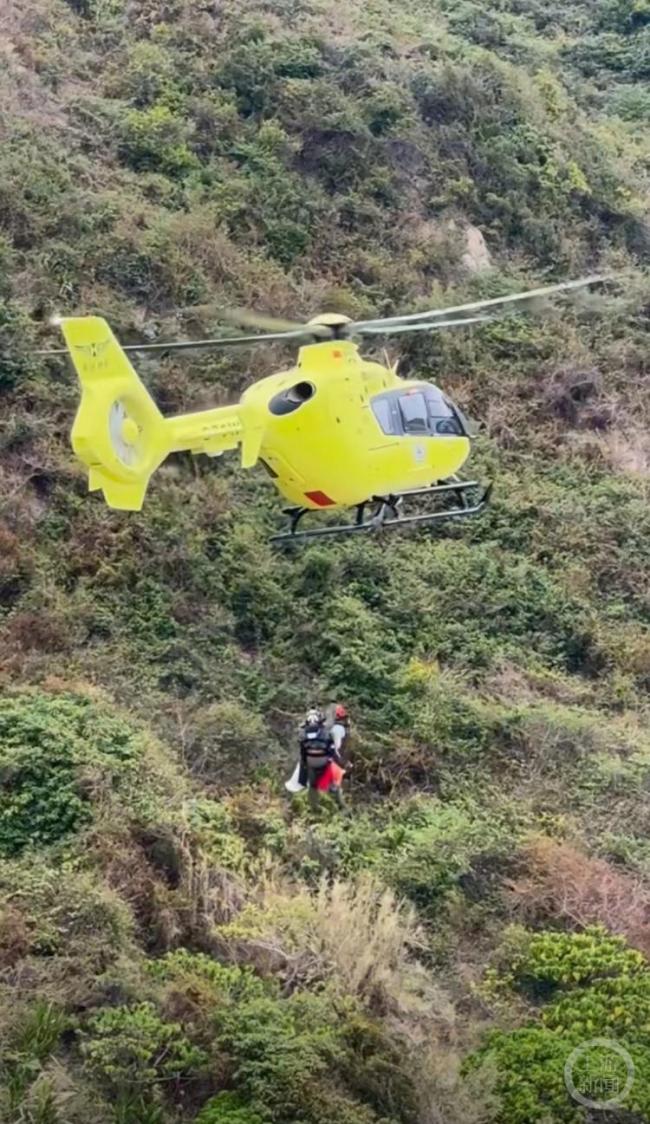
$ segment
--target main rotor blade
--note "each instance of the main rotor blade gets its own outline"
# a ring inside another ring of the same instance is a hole
[[[275,332],[298,331],[307,327],[304,323],[274,317],[245,308],[218,309],[218,316],[227,321],[245,327],[258,328],[267,332]],[[319,326],[309,325],[314,328],[313,334],[324,335]]]
[[[434,331],[455,326],[476,324],[496,320],[495,316],[478,316],[419,324],[408,324],[383,327],[362,327],[358,334],[363,336],[372,335],[391,335],[421,331]]]
[[[178,350],[227,348],[233,346],[255,345],[255,344],[285,339],[299,339],[308,337],[313,334],[309,328],[305,327],[299,330],[244,336],[178,342],[126,345],[121,349],[126,352],[164,352]],[[34,353],[40,356],[67,355],[69,350],[65,349],[39,350]]]
[[[424,312],[374,320],[358,321],[351,327],[363,329],[384,325],[395,325],[415,322],[459,313],[476,311],[486,308],[506,305],[578,289],[590,285],[602,283],[611,279],[612,275],[593,275],[573,281],[555,284],[524,292],[480,301],[471,302],[458,306],[433,310]]]

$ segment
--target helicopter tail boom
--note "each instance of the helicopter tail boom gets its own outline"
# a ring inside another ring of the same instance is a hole
[[[163,417],[106,322],[100,317],[77,317],[59,321],[70,355],[81,385],[82,397],[72,431],[72,446],[77,456],[89,469],[89,490],[101,490],[110,507],[125,510],[141,510],[151,475],[171,452],[185,450],[214,456],[242,444],[242,462],[245,467],[257,460],[263,433],[261,421],[242,404],[168,418]]]

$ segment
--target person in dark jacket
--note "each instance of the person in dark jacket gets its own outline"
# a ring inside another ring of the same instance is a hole
[[[341,789],[341,782],[343,774],[343,763],[331,732],[327,729],[323,713],[314,708],[309,711],[301,728],[300,743],[301,782],[307,784],[310,804],[313,811],[318,809],[320,791],[330,792],[340,810],[344,810]]]

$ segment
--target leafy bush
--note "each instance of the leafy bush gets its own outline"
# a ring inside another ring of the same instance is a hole
[[[609,106],[611,111],[629,122],[650,120],[650,92],[642,87],[633,86],[619,88],[610,99]]]
[[[192,801],[187,808],[188,821],[195,838],[211,861],[228,870],[239,870],[243,868],[246,856],[246,844],[236,830],[230,813],[224,804],[206,799]]]
[[[585,1115],[568,1092],[564,1075],[564,1067],[574,1049],[592,1038],[588,1021],[576,1024],[576,1033],[566,1035],[541,1027],[530,1026],[508,1033],[499,1031],[492,1035],[471,1064],[488,1061],[496,1067],[497,1079],[495,1091],[501,1104],[494,1124],[533,1124],[551,1119],[559,1124],[580,1124]],[[634,1067],[634,1083],[626,1098],[622,1111],[629,1112],[633,1119],[643,1119],[650,1102],[650,1051],[637,1043],[634,1036],[619,1041],[631,1059]],[[573,1081],[589,1097],[589,1078],[596,1074],[606,1074],[622,1091],[627,1081],[627,1068],[623,1059],[604,1046],[593,1046],[573,1069]]]
[[[542,1027],[530,1026],[507,1033],[497,1032],[489,1037],[484,1047],[471,1060],[472,1065],[490,1060],[496,1068],[497,1080],[495,1091],[499,1101],[499,1109],[495,1124],[536,1124],[550,1118],[558,1124],[577,1124],[582,1116],[567,1090],[564,1078],[564,1066],[571,1049],[565,1039]]]
[[[204,991],[207,1005],[222,1006],[227,1002],[235,1005],[273,993],[273,985],[265,983],[249,968],[223,964],[207,955],[179,949],[149,964],[149,971],[153,978],[168,983],[173,983],[175,987],[186,987],[195,993],[199,988]]]
[[[624,938],[610,935],[602,926],[591,926],[581,933],[564,933],[544,932],[530,937],[524,949],[513,957],[509,974],[518,986],[537,995],[547,995],[558,989],[581,987],[611,977],[636,975],[647,970],[647,962],[642,954],[629,948]]]
[[[441,756],[459,764],[478,762],[492,747],[497,734],[500,716],[497,708],[468,693],[463,683],[458,681],[451,675],[440,674],[418,679],[417,667],[412,665],[407,674],[413,693],[421,697],[412,705],[412,734],[426,751],[435,753],[437,759]]]
[[[141,41],[135,43],[129,51],[127,59],[109,80],[110,93],[114,96],[126,98],[135,107],[139,109],[150,107],[158,101],[173,94],[173,82],[176,70],[173,56],[159,43],[148,41]]]
[[[264,1118],[244,1103],[235,1093],[220,1093],[204,1105],[195,1120],[195,1124],[263,1124]]]
[[[206,1055],[189,1041],[179,1024],[163,1021],[152,1003],[141,1003],[134,1007],[106,1009],[91,1017],[85,1028],[81,1045],[82,1054],[89,1068],[97,1078],[118,1092],[169,1081],[177,1081],[186,1076],[197,1076],[208,1061]]]
[[[43,857],[27,853],[19,859],[0,860],[0,901],[3,911],[13,906],[18,940],[17,955],[41,959],[42,969],[58,965],[71,979],[68,986],[72,988],[74,977],[83,987],[86,966],[91,977],[95,977],[120,956],[132,952],[133,921],[127,906],[117,895],[90,873],[68,869],[63,873],[60,865],[49,865]],[[7,950],[10,961],[13,957],[10,945]],[[32,958],[32,971],[36,971],[36,964]]]
[[[0,296],[0,392],[10,389],[26,379],[34,370],[33,363],[27,352],[26,342],[30,334],[30,324],[13,302]]]
[[[363,1072],[370,1074],[381,1058],[381,1042],[375,1041],[360,1067],[358,1056],[347,1054],[345,1038],[346,1024],[344,1013],[336,1010],[327,996],[296,992],[283,1002],[269,998],[254,1000],[229,1009],[217,1018],[218,1040],[233,1056],[234,1068],[233,1077],[240,1095],[253,1111],[274,1122],[305,1121],[311,1124],[375,1124],[377,1117],[372,1108],[346,1088],[332,1088],[331,1072],[356,1074],[349,1084],[363,1086]],[[403,1105],[406,1117],[410,1106],[405,1099]]]
[[[344,593],[332,598],[328,619],[323,622],[320,631],[317,659],[333,693],[347,699],[358,700],[360,705],[372,706],[375,700],[390,696],[400,663],[399,645],[387,626],[358,599]]]
[[[82,696],[32,692],[5,697],[0,702],[0,781],[3,797],[0,813],[0,854],[16,855],[28,846],[50,844],[76,830],[92,816],[87,783],[83,784],[84,770],[96,770],[110,782],[134,769],[143,752],[142,738],[127,723],[104,707]]]
[[[629,1036],[640,1047],[650,1049],[650,975],[646,969],[642,973],[633,965],[631,974],[623,970],[618,977],[598,981],[588,988],[572,990],[570,994],[557,1000],[542,1013],[543,1024],[555,1033],[574,1036],[612,1037]]]
[[[174,994],[185,993],[212,1027],[215,1046],[226,1053],[236,1094],[221,1094],[204,1105],[198,1118],[206,1124],[254,1124],[258,1119],[275,1122],[304,1121],[308,1124],[334,1124],[342,1119],[347,1124],[374,1124],[376,1117],[372,1107],[379,1095],[375,1088],[400,1090],[405,1121],[412,1107],[412,1088],[379,1028],[363,1019],[353,1001],[338,998],[339,988],[319,995],[300,990],[282,995],[278,978],[264,982],[249,969],[220,964],[212,959],[180,950],[160,959],[150,970],[156,979],[171,986]],[[234,924],[229,938],[251,932],[252,914],[239,926]],[[340,1074],[335,1087],[331,1085],[332,1066]]]
[[[198,164],[187,144],[187,130],[182,118],[178,116],[165,104],[157,103],[145,109],[129,109],[125,115],[121,131],[119,150],[122,159],[137,171],[160,171],[172,177],[180,177],[188,172]]]
[[[271,757],[275,748],[273,732],[262,716],[235,700],[231,700],[213,704],[201,711],[193,725],[190,764],[196,773],[207,781],[214,781],[225,775],[230,777],[234,774],[242,776],[249,775],[252,768]]]
[[[618,1040],[634,1062],[634,1083],[626,1098],[624,1107],[631,1112],[645,1112],[650,1097],[650,1040],[647,1029],[650,1012],[650,971],[644,958],[626,946],[624,940],[609,936],[603,928],[594,928],[583,933],[560,933],[518,934],[510,972],[504,983],[532,990],[535,996],[554,995],[554,1001],[541,1010],[541,1025],[530,1024],[512,1031],[495,1031],[487,1036],[484,1046],[467,1061],[469,1070],[489,1060],[497,1069],[496,1092],[500,1100],[498,1123],[540,1121],[550,1118],[572,1124],[583,1118],[569,1094],[564,1079],[565,1065],[575,1047],[583,1047],[583,1055],[574,1068],[573,1078],[578,1089],[589,1074],[612,1073],[623,1088],[628,1076],[622,1060],[596,1040]]]
[[[309,847],[299,866],[303,874],[313,877],[322,870],[333,870],[346,877],[358,873],[374,873],[400,894],[409,898],[427,918],[433,918],[451,892],[465,881],[478,883],[471,890],[480,897],[489,896],[491,888],[490,867],[502,867],[519,829],[509,809],[488,812],[469,799],[464,803],[443,802],[421,797],[405,802],[390,813],[373,817],[358,815],[352,824],[337,819],[310,830]],[[486,867],[486,879],[482,882],[481,867]]]

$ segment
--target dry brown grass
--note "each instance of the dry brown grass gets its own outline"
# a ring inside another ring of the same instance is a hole
[[[26,919],[22,911],[13,905],[5,903],[0,912],[0,970],[8,967],[12,967],[27,955],[30,945],[30,936]]]
[[[650,957],[650,890],[641,880],[618,870],[605,860],[588,856],[567,843],[561,843],[546,837],[537,837],[529,842],[524,853],[526,869],[521,877],[511,882],[507,892],[511,905],[526,923],[545,923],[552,919],[562,919],[579,928],[598,923],[626,938],[632,946]]]
[[[437,1042],[420,1058],[418,1069],[418,1085],[420,1096],[419,1124],[491,1124],[497,1118],[498,1102],[494,1092],[496,1073],[489,1061],[465,1076],[461,1076],[461,1059],[455,1051],[442,1048]]]
[[[235,922],[221,929],[221,935],[234,958],[254,963],[259,969],[281,971],[288,989],[326,978],[344,994],[356,995],[376,1011],[402,1019],[413,1016],[453,1023],[453,1008],[428,978],[414,955],[425,946],[425,939],[412,907],[398,900],[393,893],[366,876],[355,881],[323,879],[315,893],[274,879],[267,883],[254,903],[245,908]]]
[[[632,426],[624,430],[615,429],[599,438],[604,457],[610,468],[623,473],[646,478],[650,477],[650,436],[644,428]]]
[[[482,689],[485,696],[508,705],[529,705],[548,700],[569,706],[574,705],[588,705],[591,699],[592,691],[591,685],[554,671],[536,668],[532,669],[523,668],[505,660],[497,664],[486,674]]]

